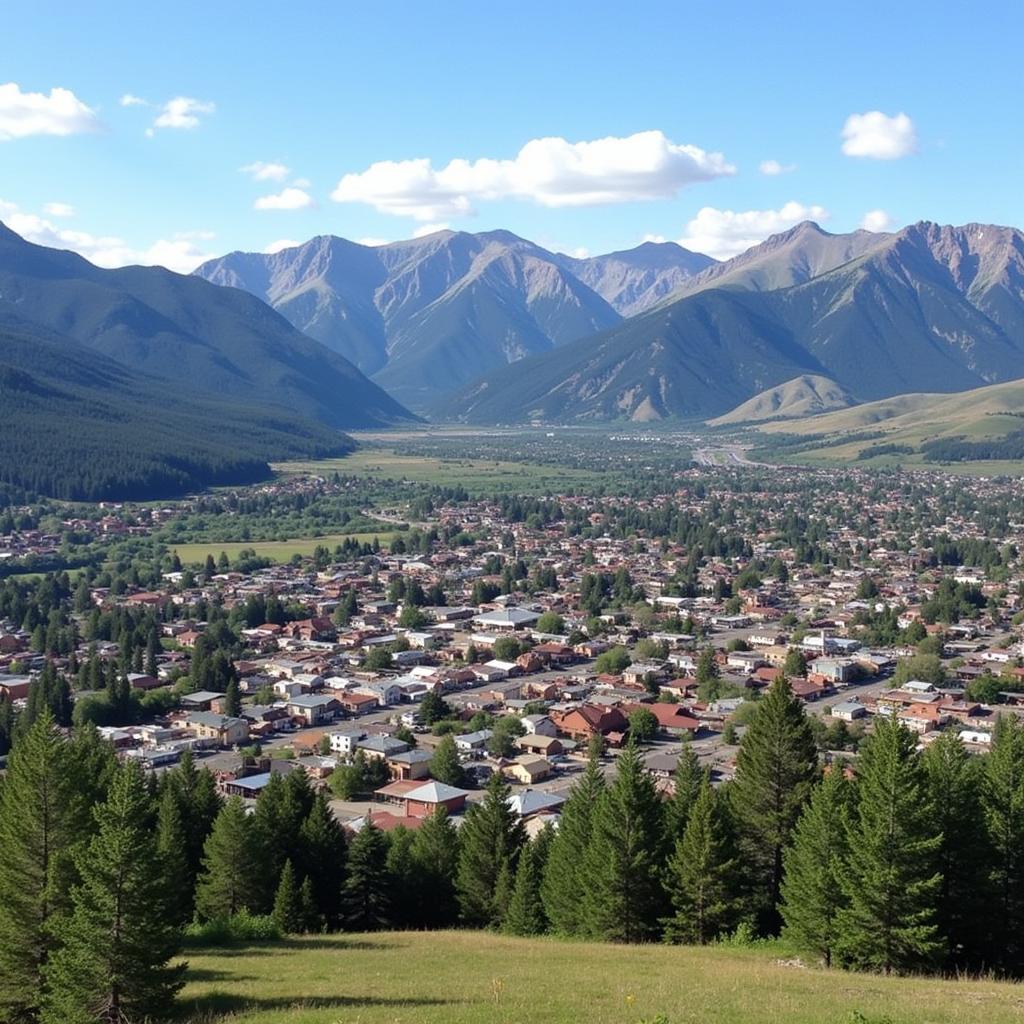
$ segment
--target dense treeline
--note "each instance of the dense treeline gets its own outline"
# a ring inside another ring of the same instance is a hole
[[[936,439],[922,444],[921,451],[928,460],[936,462],[954,462],[988,460],[1019,460],[1024,458],[1024,431],[1014,431],[1002,437],[978,440],[968,440],[962,437]]]
[[[301,768],[272,776],[249,814],[239,798],[220,799],[212,775],[189,758],[157,779],[118,762],[89,725],[64,739],[45,710],[16,746],[0,796],[0,1005],[11,1022],[112,1021],[165,1014],[182,977],[173,961],[182,943],[345,929],[483,927],[525,936],[544,933],[599,941],[695,943],[781,934],[790,946],[827,965],[882,971],[991,971],[1017,978],[1024,972],[1024,730],[1013,718],[1000,717],[986,758],[970,757],[954,733],[945,733],[920,754],[915,737],[894,719],[879,718],[852,770],[840,762],[821,766],[802,706],[784,681],[769,690],[742,739],[734,781],[715,788],[688,746],[680,757],[671,798],[663,800],[632,743],[619,755],[611,782],[603,774],[596,751],[568,797],[557,831],[546,825],[531,839],[509,802],[510,788],[496,772],[457,830],[442,808],[412,832],[400,826],[385,833],[368,818],[353,835],[343,830]]]

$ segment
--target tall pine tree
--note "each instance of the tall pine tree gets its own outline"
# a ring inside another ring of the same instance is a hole
[[[540,893],[542,864],[541,855],[533,842],[527,842],[521,850],[508,907],[502,925],[502,931],[512,935],[527,936],[540,934],[546,930],[547,922]]]
[[[745,868],[749,875],[751,906],[761,934],[777,934],[782,924],[778,911],[783,873],[783,852],[819,773],[816,745],[802,706],[785,679],[779,678],[761,701],[743,738],[737,755],[735,780],[731,792]]]
[[[204,920],[221,920],[229,918],[243,910],[253,911],[259,906],[260,894],[257,881],[260,864],[259,852],[252,823],[240,798],[232,797],[223,806],[215,821],[204,848],[203,871],[198,880],[196,895],[196,910]]]
[[[500,926],[506,910],[517,859],[526,837],[522,822],[509,805],[510,788],[498,771],[488,781],[484,800],[468,809],[460,832],[461,847],[457,883],[458,898],[463,919],[466,923],[476,927]]]
[[[989,936],[990,962],[1017,976],[1024,972],[1024,729],[1008,715],[1001,715],[997,721],[987,762],[983,787],[983,809],[990,852],[989,885],[991,911],[989,915]]]
[[[705,775],[696,800],[690,811],[683,836],[679,840],[669,864],[666,882],[669,897],[675,912],[665,923],[665,936],[669,941],[700,944],[706,944],[731,929],[737,917],[736,870],[736,853],[734,837],[725,799],[713,790]]]
[[[182,982],[183,966],[169,963],[180,948],[180,930],[164,911],[166,887],[155,836],[150,826],[151,808],[141,767],[130,761],[115,774],[108,799],[95,812],[98,830],[79,860],[80,883],[73,888],[73,911],[56,928],[61,945],[46,968],[48,988],[42,1019],[49,1024],[117,1024],[146,1017],[165,1016]]]
[[[590,884],[584,896],[585,931],[590,937],[623,942],[640,942],[651,938],[657,933],[664,894],[661,883],[661,853],[663,838],[662,810],[652,777],[644,768],[637,746],[631,741],[618,758],[616,778],[602,795],[594,812],[591,840],[587,853],[585,878]]]
[[[828,968],[832,963],[837,940],[838,915],[847,902],[841,886],[846,861],[853,791],[842,763],[834,763],[814,791],[795,828],[792,843],[784,855],[785,875],[782,888],[781,914],[784,922],[784,935],[799,948],[816,954]]]
[[[373,822],[369,815],[349,847],[347,876],[342,891],[342,909],[346,931],[373,931],[387,927],[391,923],[390,880],[387,870],[388,843],[386,835]]]
[[[586,855],[590,845],[594,812],[605,789],[605,783],[598,762],[591,758],[584,772],[573,786],[563,807],[558,829],[552,841],[545,868],[541,889],[546,915],[553,931],[565,936],[576,936],[583,932],[583,897],[586,887]]]
[[[67,906],[68,859],[79,834],[74,813],[73,771],[67,757],[67,745],[56,731],[48,711],[44,711],[10,754],[8,771],[0,792],[0,1009],[4,1019],[16,1024],[37,1020],[43,1001],[46,971],[54,942],[52,933],[55,916]]]
[[[442,804],[415,832],[411,850],[416,876],[416,900],[415,923],[422,927],[446,927],[455,923],[458,916],[455,882],[459,860],[459,835]]]
[[[858,758],[857,804],[849,834],[847,865],[841,881],[847,905],[838,912],[838,951],[845,963],[889,973],[926,968],[934,963],[942,948],[935,922],[935,905],[942,882],[936,866],[940,842],[926,780],[916,749],[916,737],[895,719],[879,717]]]

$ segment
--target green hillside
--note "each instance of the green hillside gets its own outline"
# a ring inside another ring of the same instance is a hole
[[[855,401],[845,389],[828,378],[812,374],[806,374],[762,392],[738,406],[729,413],[708,421],[710,426],[722,426],[761,421],[806,417],[854,405]]]
[[[189,953],[189,982],[181,998],[181,1020],[206,1024],[505,1024],[637,1024],[662,1020],[671,1024],[1004,1024],[1021,1021],[1023,993],[1020,985],[987,981],[947,981],[832,972],[803,966],[772,946],[757,950],[710,947],[588,945],[544,939],[518,939],[477,932],[403,932],[304,938],[260,947],[202,950]]]
[[[1013,471],[1024,469],[1024,386],[1024,380],[1016,380],[953,394],[908,394],[809,417],[768,422],[756,426],[767,455],[787,461],[820,463],[856,461],[865,465],[890,465],[898,463],[908,466],[945,464]]]

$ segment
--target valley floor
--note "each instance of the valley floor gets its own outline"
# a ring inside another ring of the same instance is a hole
[[[853,1024],[1007,1024],[1020,1021],[1024,1012],[1024,986],[990,981],[966,982],[862,975],[804,967],[779,949],[689,948],[654,945],[629,947],[514,938],[465,932],[391,933],[302,938],[258,947],[202,950],[189,954],[189,983],[181,998],[181,1019],[192,1024],[544,1024],[640,1024],[663,1015],[668,1024]]]

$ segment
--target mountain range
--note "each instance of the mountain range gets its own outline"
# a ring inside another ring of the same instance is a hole
[[[158,268],[100,269],[76,254],[33,245],[0,224],[0,480],[11,487],[68,497],[160,496],[199,486],[267,474],[267,461],[297,455],[337,454],[352,446],[341,430],[410,421],[414,417],[345,359],[299,332],[281,316],[252,296]]]
[[[212,283],[243,289],[268,303],[300,330],[348,359],[404,404],[420,411],[434,406],[448,394],[492,370],[594,335],[656,304],[715,262],[672,243],[647,243],[632,250],[582,260],[556,254],[507,231],[472,233],[441,231],[416,239],[378,246],[363,245],[333,236],[318,236],[305,244],[270,254],[236,252],[201,265],[194,273]]]
[[[827,378],[862,402],[911,391],[952,392],[1024,376],[1024,236],[1018,229],[977,224],[954,227],[921,222],[894,233],[834,235],[807,221],[725,263],[711,266],[683,282],[677,294],[614,328],[484,376],[435,408],[436,415],[476,422],[639,420],[719,416],[760,392],[808,373]]]

